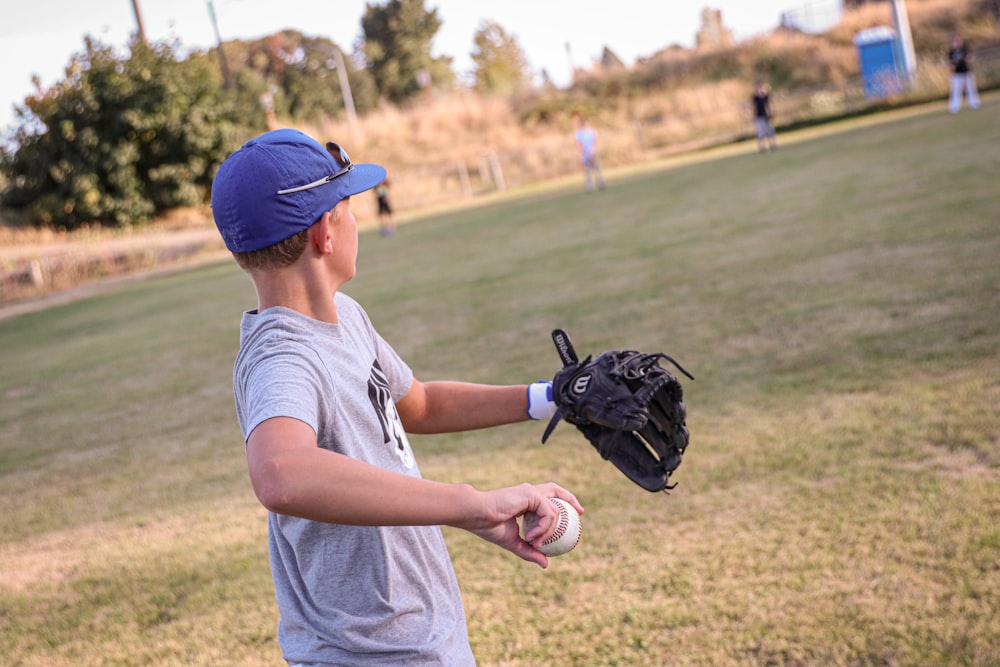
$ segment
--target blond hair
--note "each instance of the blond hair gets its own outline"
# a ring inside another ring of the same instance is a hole
[[[259,250],[242,252],[231,252],[240,267],[246,271],[271,270],[285,268],[296,262],[301,256],[308,244],[309,228],[273,245]]]
[[[272,270],[284,268],[292,265],[301,257],[309,242],[309,234],[312,226],[290,237],[271,246],[259,250],[242,252],[231,252],[240,267],[247,271],[258,270]],[[331,211],[331,222],[336,222],[340,217],[340,210],[335,206]]]

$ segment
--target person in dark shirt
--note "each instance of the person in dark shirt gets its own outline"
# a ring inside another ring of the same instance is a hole
[[[752,103],[759,152],[765,152],[768,147],[772,150],[777,150],[775,131],[773,125],[773,113],[768,90],[763,81],[758,80],[755,84],[755,89],[752,99]]]
[[[390,181],[386,177],[375,189],[377,199],[380,235],[384,237],[394,235],[396,231],[396,226],[393,209],[389,200],[389,195]]]
[[[949,60],[953,68],[950,91],[949,109],[950,113],[957,113],[961,108],[963,100],[963,92],[970,109],[978,109],[980,102],[975,77],[971,67],[972,57],[966,42],[957,35],[954,35],[951,42],[951,47],[949,51]]]

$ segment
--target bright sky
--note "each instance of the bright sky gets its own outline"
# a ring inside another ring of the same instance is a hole
[[[472,39],[481,20],[492,19],[517,38],[535,72],[545,69],[557,86],[569,83],[570,64],[585,68],[598,58],[606,45],[627,64],[672,44],[692,47],[704,6],[722,10],[724,24],[741,40],[777,27],[782,12],[815,5],[823,0],[620,0],[505,0],[501,2],[478,2],[470,0],[425,0],[425,7],[436,8],[443,24],[433,43],[433,55],[454,57],[453,66],[460,75],[471,70]],[[137,28],[132,0],[17,0],[6,4],[0,27],[0,131],[14,123],[13,107],[33,92],[32,77],[37,74],[45,88],[64,78],[64,70],[72,55],[83,51],[83,37],[88,34],[107,45],[122,48]],[[212,0],[222,40],[253,39],[290,27],[310,36],[326,36],[350,53],[361,34],[360,22],[367,0]],[[187,49],[206,49],[216,44],[207,0],[138,0],[147,40],[177,39]]]

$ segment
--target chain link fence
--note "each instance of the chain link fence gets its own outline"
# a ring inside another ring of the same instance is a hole
[[[783,27],[798,30],[809,33],[818,33],[828,29],[838,23],[842,16],[842,4],[840,0],[826,0],[821,2],[813,2],[782,12],[780,22]]]

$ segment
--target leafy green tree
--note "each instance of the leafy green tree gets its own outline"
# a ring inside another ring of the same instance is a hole
[[[530,85],[530,67],[526,56],[516,37],[506,32],[497,22],[483,19],[473,38],[474,49],[471,55],[474,65],[474,84],[477,91],[490,93],[511,94]]]
[[[431,42],[442,24],[436,9],[426,10],[423,0],[390,0],[383,5],[368,3],[361,22],[364,36],[363,51],[379,95],[396,104],[406,102],[428,87],[449,88],[455,84],[450,57],[431,57]]]
[[[293,30],[286,30],[257,40],[229,42],[225,44],[227,59],[235,65],[238,94],[248,99],[258,99],[265,93],[273,95],[276,113],[299,121],[313,121],[322,117],[332,117],[344,111],[346,105],[337,69],[343,61],[354,107],[360,113],[375,107],[376,97],[372,76],[363,68],[356,67],[352,59],[330,40],[322,37],[309,37]]]
[[[147,45],[133,38],[128,58],[118,57],[112,49],[87,38],[85,52],[74,56],[62,82],[27,97],[17,113],[20,124],[3,150],[0,165],[8,181],[1,202],[14,209],[28,209],[38,223],[71,229],[90,222],[124,225],[147,220],[159,211],[206,202],[215,169],[248,132],[243,123],[263,126],[263,112],[236,108],[224,92],[216,61],[201,53],[179,61],[171,44]]]

